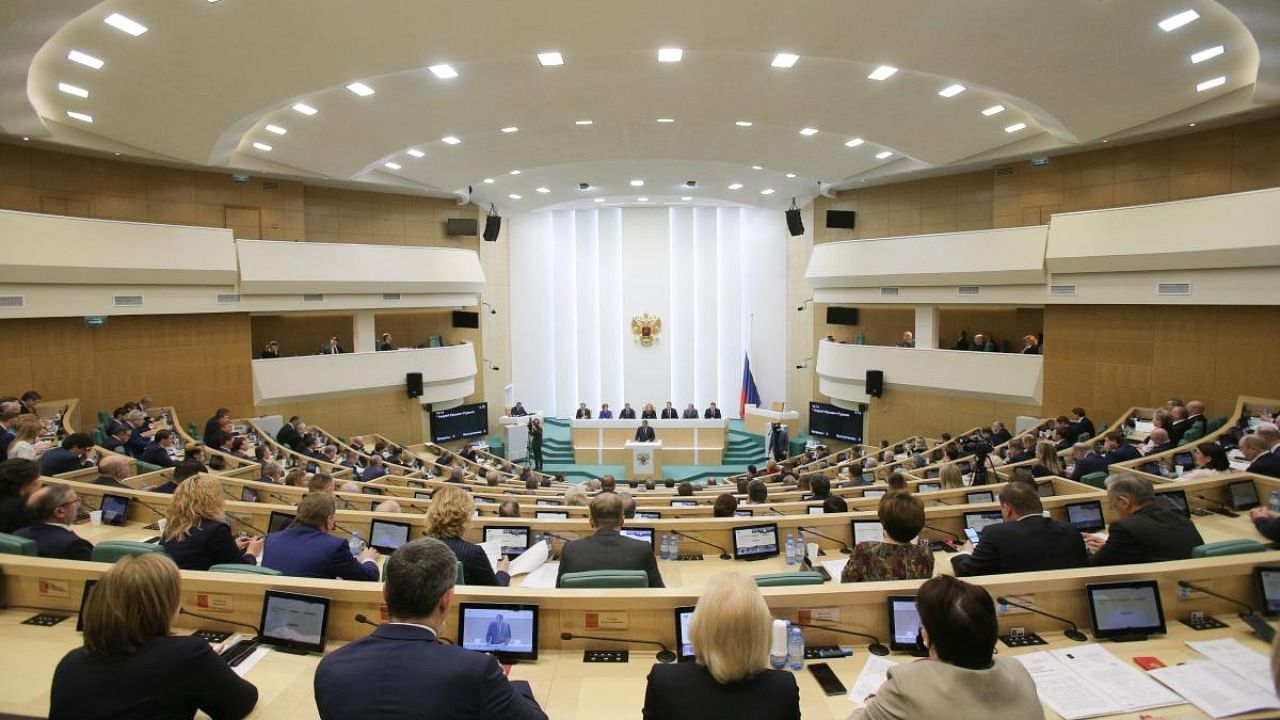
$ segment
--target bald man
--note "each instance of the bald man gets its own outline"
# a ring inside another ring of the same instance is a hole
[[[601,493],[590,502],[590,526],[596,531],[593,535],[566,543],[562,549],[557,582],[558,587],[565,573],[610,569],[643,570],[648,574],[649,587],[664,588],[652,548],[647,542],[626,537],[619,532],[624,523],[625,501],[616,493]]]
[[[402,509],[399,503],[395,500],[386,500],[377,504],[374,509],[375,512],[384,513],[401,513]]]
[[[97,465],[99,475],[93,482],[97,485],[120,488],[129,488],[121,481],[130,476],[130,467],[126,457],[119,455],[108,455],[100,459]]]

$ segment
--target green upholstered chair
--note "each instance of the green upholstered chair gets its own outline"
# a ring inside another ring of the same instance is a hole
[[[188,433],[191,438],[199,442],[203,442],[202,435],[198,432],[198,428],[195,422],[190,422],[188,426]]]
[[[1265,545],[1250,539],[1233,539],[1203,544],[1192,549],[1192,558],[1216,557],[1230,555],[1262,552],[1266,549]]]
[[[820,585],[824,583],[823,575],[815,571],[799,571],[797,572],[784,572],[755,575],[754,580],[758,587],[775,587],[809,585]]]
[[[1224,426],[1228,420],[1228,417],[1222,416],[1209,421],[1207,423],[1205,427],[1205,433],[1207,434],[1215,432]]]
[[[1084,433],[1079,434],[1075,442],[1083,443],[1087,442],[1092,438],[1091,434],[1087,432],[1082,432]]]
[[[220,563],[212,565],[209,569],[210,572],[237,574],[248,574],[274,576],[282,576],[281,572],[275,569],[254,565],[239,563]]]
[[[106,562],[113,563],[126,556],[134,556],[152,553],[163,553],[163,548],[157,543],[146,543],[133,541],[115,540],[109,540],[96,544],[92,552],[91,560],[97,562]]]
[[[465,583],[464,566],[462,561],[456,561],[456,585],[464,585]]]
[[[643,570],[598,570],[566,573],[561,577],[560,587],[568,589],[584,589],[645,588],[649,586],[647,573]]]
[[[109,426],[112,420],[111,414],[105,410],[99,409],[96,414],[99,425],[105,428]]]
[[[1106,472],[1092,472],[1081,477],[1080,482],[1101,489],[1105,489],[1105,482],[1108,475]]]
[[[5,533],[0,533],[0,554],[5,554],[31,556],[37,556],[38,554],[36,541],[30,539]]]
[[[91,430],[91,436],[96,446],[105,446],[107,443],[107,436],[101,426],[94,426]]]
[[[1204,433],[1199,427],[1192,427],[1184,433],[1178,444],[1180,446],[1194,442],[1200,439]]]

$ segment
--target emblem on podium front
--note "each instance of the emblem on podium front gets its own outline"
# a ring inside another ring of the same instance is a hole
[[[636,341],[645,347],[649,347],[657,340],[662,328],[662,323],[659,318],[649,313],[645,313],[634,317],[631,322],[631,328]]]

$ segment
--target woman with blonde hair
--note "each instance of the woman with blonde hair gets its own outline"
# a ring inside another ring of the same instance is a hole
[[[643,717],[647,720],[699,720],[710,717],[768,718],[772,720],[796,719],[800,717],[798,686],[792,673],[769,668],[771,614],[753,579],[745,574],[726,572],[712,577],[698,600],[689,628],[689,639],[697,662],[653,665],[647,680]]]
[[[439,489],[432,495],[431,504],[426,514],[425,535],[443,541],[463,564],[463,585],[507,586],[511,580],[508,571],[510,560],[505,554],[498,562],[496,574],[485,552],[481,547],[464,539],[465,532],[473,515],[474,504],[470,494],[458,486],[448,485]]]
[[[939,472],[939,478],[943,489],[953,489],[962,487],[965,485],[963,476],[955,463],[948,463],[943,465]]]
[[[14,419],[12,427],[15,428],[15,433],[7,448],[7,458],[17,458],[35,461],[41,457],[46,450],[54,446],[46,441],[39,441],[39,437],[45,432],[45,427],[40,418],[32,414],[23,414]]]
[[[248,715],[257,703],[258,689],[242,678],[198,635],[170,635],[170,626],[179,609],[180,580],[177,566],[162,553],[121,558],[99,579],[86,602],[82,617],[84,628],[83,647],[72,650],[59,663],[52,678],[50,718],[84,720],[112,719],[193,718],[198,710],[217,720],[238,720]]]
[[[225,563],[255,564],[263,546],[263,538],[233,537],[226,519],[220,481],[209,475],[195,475],[177,486],[166,517],[166,525],[162,535],[162,547],[181,569],[194,570],[208,570],[212,565]]]
[[[1051,441],[1041,440],[1036,447],[1036,459],[1031,469],[1034,477],[1059,476],[1064,476],[1064,470],[1061,464],[1055,444]]]
[[[570,506],[576,506],[585,507],[590,504],[590,498],[583,488],[576,486],[569,489],[565,492],[564,499],[565,505]]]

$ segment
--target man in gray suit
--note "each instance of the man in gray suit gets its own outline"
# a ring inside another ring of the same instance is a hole
[[[773,423],[771,427],[770,431],[766,437],[767,453],[768,456],[778,461],[782,461],[788,456],[789,450],[789,433],[786,425],[782,423]]]
[[[619,531],[623,525],[624,501],[617,493],[601,493],[590,502],[590,525],[596,532],[591,536],[566,543],[562,550],[557,579],[557,587],[565,573],[599,570],[644,570],[648,575],[649,587],[658,588],[664,587],[652,548],[647,542],[622,536]]]

